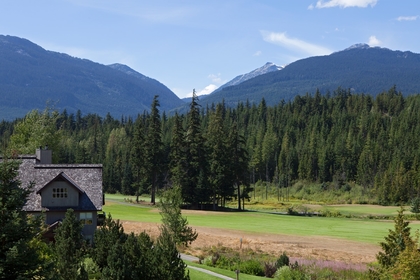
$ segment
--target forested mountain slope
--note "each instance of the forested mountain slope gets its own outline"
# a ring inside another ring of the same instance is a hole
[[[120,117],[124,115],[135,115],[149,109],[154,95],[160,95],[162,110],[169,110],[179,106],[184,103],[167,87],[155,80],[138,73],[126,66],[118,65],[107,66],[84,59],[77,58],[61,53],[49,51],[27,40],[16,37],[0,35],[0,94],[1,98],[0,109],[0,119],[12,120],[17,117],[22,117],[33,109],[44,109],[48,101],[60,110],[65,109],[70,113],[79,110],[104,116],[109,112],[113,117]]]
[[[420,93],[420,55],[407,51],[393,51],[385,48],[373,47],[363,44],[359,44],[342,51],[337,52],[330,55],[313,57],[302,59],[288,65],[282,70],[261,75],[235,86],[227,87],[213,94],[201,98],[201,104],[219,103],[223,98],[228,106],[234,106],[239,102],[259,103],[263,97],[269,105],[274,105],[283,100],[292,100],[296,95],[314,94],[318,88],[322,95],[333,91],[339,87],[350,90],[354,93],[362,93],[375,95],[396,85],[398,90],[402,91],[405,95]]]

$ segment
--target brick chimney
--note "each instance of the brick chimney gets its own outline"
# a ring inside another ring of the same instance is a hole
[[[52,164],[52,150],[49,150],[47,145],[46,147],[45,145],[45,149],[41,149],[43,148],[41,147],[38,149],[36,149],[36,163],[39,164]]]

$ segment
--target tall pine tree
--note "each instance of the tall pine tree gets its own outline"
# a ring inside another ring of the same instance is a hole
[[[185,139],[186,146],[187,182],[182,187],[182,192],[184,200],[195,208],[199,207],[200,203],[209,201],[209,192],[207,180],[207,165],[206,152],[204,143],[205,143],[201,130],[200,109],[198,102],[198,98],[194,89],[187,120],[187,129]]]
[[[41,225],[41,219],[30,216],[23,208],[31,191],[32,186],[21,187],[20,182],[17,178],[18,172],[19,162],[12,160],[4,160],[0,165],[0,219],[1,223],[0,230],[0,279],[41,279],[45,274],[46,259],[41,256],[42,252],[35,245],[36,237],[40,231]]]
[[[161,119],[158,108],[160,105],[158,99],[158,95],[155,95],[152,104],[151,108],[151,112],[148,118],[148,123],[146,139],[146,148],[145,152],[146,156],[145,166],[147,170],[150,185],[151,203],[155,205],[155,198],[157,189],[161,181],[161,175],[163,159],[163,149],[162,134]]]

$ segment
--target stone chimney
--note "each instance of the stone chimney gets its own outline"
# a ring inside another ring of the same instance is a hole
[[[45,145],[45,149],[41,149],[43,148],[41,147],[38,149],[36,149],[36,163],[39,164],[52,164],[52,150],[49,150],[47,145],[46,147]]]

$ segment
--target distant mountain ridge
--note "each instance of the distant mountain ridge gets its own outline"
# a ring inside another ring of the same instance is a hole
[[[16,37],[0,35],[0,119],[11,120],[22,117],[32,109],[44,109],[48,101],[59,110],[65,109],[71,114],[80,109],[84,114],[95,113],[104,116],[109,112],[115,117],[135,115],[149,109],[154,95],[159,95],[160,110],[172,113],[177,110],[182,113],[187,113],[188,106],[163,84],[138,72],[123,64],[104,65],[85,59],[76,58],[65,54],[46,50],[28,40]],[[386,48],[372,47],[366,44],[357,44],[345,49],[325,56],[310,57],[296,61],[283,68],[272,63],[267,63],[263,66],[248,73],[236,77],[211,94],[198,98],[201,105],[223,102],[229,106],[235,106],[240,102],[259,103],[263,97],[269,106],[293,99],[298,95],[313,94],[318,89],[323,94],[328,92],[332,93],[339,87],[349,89],[353,92],[375,95],[394,86],[405,95],[420,93],[420,55],[409,51],[394,51]]]
[[[224,84],[214,91],[212,93],[218,92],[219,91],[226,87],[233,86],[240,84],[248,80],[264,74],[281,70],[285,67],[279,66],[271,62],[267,62],[266,64],[261,67],[254,70],[248,73],[236,76],[235,78]]]
[[[66,54],[46,50],[28,40],[12,36],[6,36],[0,35],[0,92],[2,102],[0,104],[0,119],[12,120],[18,117],[22,117],[32,109],[44,109],[47,102],[51,102],[59,110],[66,109],[70,114],[80,109],[84,114],[95,113],[104,116],[109,112],[115,117],[126,116],[134,116],[150,108],[154,95],[159,95],[160,110],[165,112],[180,106],[184,103],[170,90],[166,86],[155,80],[145,76],[122,64],[113,64],[108,66],[93,62],[89,60],[72,57]]]
[[[200,101],[202,105],[220,102],[223,99],[227,105],[234,106],[239,102],[259,103],[263,97],[269,106],[277,104],[282,100],[291,100],[298,95],[314,94],[318,88],[321,93],[333,92],[340,87],[344,89],[349,89],[353,92],[375,95],[388,90],[395,85],[405,95],[420,93],[420,55],[407,51],[394,51],[386,48],[372,47],[366,44],[356,44],[344,50],[323,56],[310,57],[293,62],[280,71],[276,71],[257,76],[237,85],[226,87],[212,94],[203,97]]]

